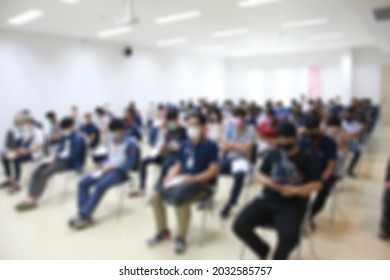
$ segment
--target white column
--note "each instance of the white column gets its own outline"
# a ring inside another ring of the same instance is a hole
[[[354,79],[354,63],[353,54],[352,50],[347,50],[341,54],[340,62],[341,76],[341,84],[342,86],[340,94],[342,99],[343,103],[348,104],[353,97],[354,93],[354,87],[353,89]]]

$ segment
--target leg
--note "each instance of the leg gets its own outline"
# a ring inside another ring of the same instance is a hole
[[[8,180],[10,179],[11,175],[10,167],[9,165],[9,161],[6,157],[5,154],[3,157],[2,155],[2,160],[4,172],[6,175]]]
[[[273,223],[278,235],[278,244],[275,251],[274,258],[276,260],[287,260],[290,253],[296,246],[299,242],[300,237],[301,233],[301,227],[302,223],[305,213],[304,209],[292,208],[295,206],[290,206],[286,207],[275,207],[273,210],[275,214],[274,215]]]
[[[382,212],[380,232],[380,236],[385,239],[390,238],[390,189],[388,188],[386,188],[383,195],[382,206]]]
[[[79,182],[78,189],[78,204],[79,214],[80,212],[80,211],[90,198],[90,189],[97,181],[97,179],[90,176],[86,176]]]
[[[267,225],[271,223],[272,219],[271,213],[268,206],[268,203],[263,200],[259,198],[251,203],[239,214],[234,223],[233,228],[234,233],[262,259],[266,259],[269,252],[269,246],[265,243],[256,235],[255,230],[257,226]]]
[[[145,189],[147,177],[147,169],[148,165],[154,162],[155,162],[155,158],[149,157],[142,161],[142,162],[139,175],[140,185],[140,189],[143,190]]]
[[[25,162],[33,160],[31,155],[26,155],[24,156],[18,157],[13,161],[14,165],[15,175],[14,179],[18,182],[19,182],[21,175],[21,164]]]
[[[238,172],[233,174],[234,180],[233,186],[230,197],[229,204],[233,206],[234,205],[236,204],[240,195],[241,191],[243,187],[246,174],[243,172]]]
[[[157,231],[158,233],[162,232],[167,231],[167,226],[166,211],[163,199],[160,194],[161,193],[155,192],[151,200],[151,203],[153,208],[155,221],[157,226]]]
[[[43,168],[39,170],[38,169],[39,173],[35,174],[37,176],[34,176],[30,186],[29,193],[30,197],[36,200],[40,198],[42,195],[46,186],[48,179],[53,175],[57,173],[69,170],[72,168],[67,162],[63,161],[57,161],[49,165],[43,166]]]
[[[93,193],[90,197],[85,203],[80,210],[80,215],[84,218],[90,219],[99,203],[108,189],[109,189],[113,186],[123,182],[126,180],[126,176],[120,172],[112,172],[107,174],[97,181],[95,189]]]
[[[311,218],[314,219],[316,215],[320,214],[319,213],[323,208],[324,207],[327,200],[337,181],[336,177],[332,176],[332,177],[323,183],[323,185],[322,189],[318,193],[316,197],[312,207]]]
[[[159,181],[160,183],[167,174],[168,174],[169,170],[175,161],[176,159],[176,157],[171,155],[169,156],[167,156],[162,162],[160,177],[159,176]]]
[[[360,160],[361,156],[361,150],[359,149],[355,151],[354,150],[353,156],[348,169],[348,174],[353,175],[356,167]]]

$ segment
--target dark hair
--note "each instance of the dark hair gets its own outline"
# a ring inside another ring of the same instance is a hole
[[[123,120],[121,119],[115,119],[111,120],[111,121],[109,125],[109,130],[112,131],[123,130],[125,129],[125,125]]]
[[[238,117],[246,118],[245,117],[247,116],[247,112],[241,107],[236,107],[238,108],[235,108],[233,112],[233,116]]]
[[[46,113],[46,118],[48,119],[52,119],[56,118],[56,113],[52,111],[50,111]]]
[[[279,124],[277,130],[277,136],[280,137],[293,138],[297,137],[297,132],[296,128],[292,123],[288,122],[283,122]]]
[[[106,112],[102,107],[98,107],[95,109],[95,113],[100,116],[102,116],[106,114]]]
[[[329,117],[327,121],[327,125],[330,126],[335,126],[340,127],[341,125],[341,120],[337,115],[333,115]]]
[[[168,112],[167,111],[167,115],[166,117],[168,121],[170,121],[177,120],[178,118],[178,111],[176,109],[170,108]]]
[[[73,118],[69,117],[66,117],[62,119],[60,125],[61,129],[66,129],[70,128],[74,125],[74,121]]]
[[[187,120],[189,120],[193,118],[196,118],[199,122],[201,126],[205,126],[207,122],[207,120],[205,116],[201,113],[194,112],[194,113],[189,114],[187,118]]]
[[[311,115],[305,120],[304,124],[305,128],[310,129],[315,129],[320,127],[320,124],[321,122],[319,117],[315,115]]]

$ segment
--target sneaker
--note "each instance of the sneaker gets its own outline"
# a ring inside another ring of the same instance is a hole
[[[171,238],[171,234],[169,230],[164,230],[153,237],[147,240],[147,242],[149,246],[153,246],[158,244],[164,241],[170,240]]]
[[[21,185],[20,187],[19,183],[15,182],[15,184],[14,182],[8,191],[9,194],[12,195],[19,193],[21,189]]]
[[[144,190],[140,190],[138,191],[130,192],[128,195],[129,198],[131,198],[144,197],[145,196],[145,192]]]
[[[93,221],[91,218],[77,217],[69,222],[69,224],[73,229],[80,230],[85,229],[93,225]]]
[[[357,177],[357,175],[353,172],[348,172],[348,176],[353,179],[356,179]]]
[[[30,202],[24,201],[16,205],[15,210],[19,212],[25,212],[35,209],[37,207],[37,203],[34,202]]]
[[[232,206],[229,204],[228,204],[221,210],[220,215],[222,219],[227,219],[230,215],[231,210]]]
[[[11,186],[11,182],[8,180],[6,181],[5,181],[0,184],[0,188],[3,189],[7,188]]]
[[[380,231],[379,234],[379,238],[382,240],[386,241],[390,240],[390,234],[383,232],[385,231]]]
[[[184,253],[185,250],[187,246],[186,241],[182,238],[176,238],[175,240],[175,244],[174,249],[176,254],[180,254]]]

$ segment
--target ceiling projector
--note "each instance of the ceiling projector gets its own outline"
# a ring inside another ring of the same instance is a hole
[[[135,5],[135,0],[125,0],[124,2],[126,15],[124,16],[126,17],[121,18],[116,21],[116,24],[122,26],[132,26],[136,25],[140,23],[140,19],[136,16]]]

